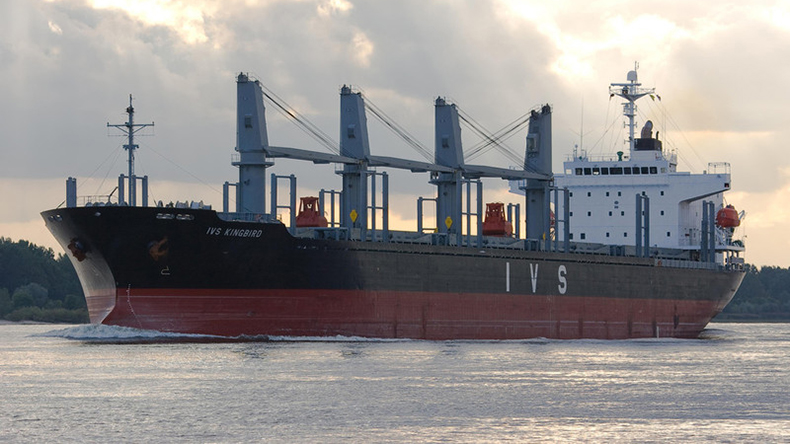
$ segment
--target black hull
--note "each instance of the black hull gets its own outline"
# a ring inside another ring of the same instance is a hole
[[[42,213],[47,225],[69,255],[83,284],[93,321],[184,332],[235,335],[239,334],[344,335],[441,339],[511,339],[536,336],[557,337],[626,337],[663,336],[694,337],[730,301],[744,276],[741,271],[663,266],[653,259],[539,252],[498,248],[466,248],[418,244],[345,241],[292,237],[282,224],[229,222],[219,219],[214,211],[164,208],[88,207],[52,210]]]

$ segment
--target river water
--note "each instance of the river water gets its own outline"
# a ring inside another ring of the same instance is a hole
[[[655,339],[611,341],[588,340],[466,341],[380,341],[344,339],[301,341],[277,338],[269,341],[214,342],[207,338],[169,335],[107,326],[0,325],[0,441],[23,442],[611,442],[790,442],[790,324],[716,324],[696,340]]]

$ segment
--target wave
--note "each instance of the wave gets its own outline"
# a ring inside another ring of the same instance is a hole
[[[166,332],[100,324],[86,324],[51,331],[33,335],[39,337],[52,337],[89,342],[108,343],[117,343],[121,342],[128,343],[161,342],[207,342],[231,339],[219,336]]]
[[[708,327],[703,330],[700,334],[699,339],[709,341],[730,341],[740,339],[742,335],[731,330],[723,328]]]
[[[369,338],[354,336],[276,336],[258,335],[254,336],[244,335],[234,337],[200,334],[176,333],[100,324],[85,324],[32,335],[36,337],[45,337],[60,338],[95,343],[142,343],[165,342],[395,342],[410,341],[410,339],[397,339]]]
[[[178,342],[350,342],[372,342],[379,343],[420,341],[415,339],[393,338],[371,338],[356,336],[306,336],[262,335],[252,336],[244,335],[233,337],[212,335],[169,332],[100,324],[84,324],[36,334],[32,336],[59,338],[95,343],[145,343]],[[438,341],[448,343],[515,343],[539,345],[574,342],[597,344],[611,344],[620,342],[649,344],[684,343],[699,341],[722,340],[731,339],[728,330],[706,329],[698,339],[656,338],[637,338],[618,340],[596,339],[574,339],[576,340],[539,338],[504,340],[468,340],[462,339]]]

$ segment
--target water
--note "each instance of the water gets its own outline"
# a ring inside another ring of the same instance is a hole
[[[299,342],[282,339],[266,342],[214,342],[208,337],[181,337],[102,326],[11,325],[0,326],[0,441],[43,442],[575,442],[790,442],[790,324],[712,324],[700,340],[655,339],[616,341],[564,341],[542,340],[491,342],[370,341],[342,339]]]

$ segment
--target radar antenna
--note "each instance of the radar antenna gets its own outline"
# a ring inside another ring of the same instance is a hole
[[[611,83],[609,89],[610,97],[618,96],[624,98],[627,102],[623,102],[623,114],[628,118],[629,138],[629,147],[632,155],[635,148],[635,136],[634,138],[636,123],[635,119],[637,109],[635,102],[646,95],[651,95],[655,93],[655,88],[642,88],[637,76],[638,62],[635,62],[635,69],[627,73],[627,83]]]

